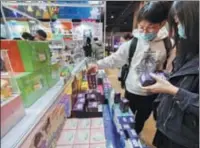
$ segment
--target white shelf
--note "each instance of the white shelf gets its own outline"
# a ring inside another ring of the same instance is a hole
[[[4,99],[6,100],[1,102],[1,107],[2,107],[7,104],[13,100],[17,98],[18,95],[19,97],[19,94],[14,94],[8,98]]]
[[[67,85],[72,81],[74,75],[78,72],[84,67],[85,63],[87,60],[87,58],[86,58],[80,62],[74,67],[73,72],[70,79],[67,80],[67,84],[65,84],[64,85],[64,80],[62,77],[60,80],[55,86],[50,89],[30,107],[26,109],[25,110],[25,117],[8,132],[1,140],[1,147],[4,148],[19,148],[20,146],[31,132],[39,122],[43,116],[44,116],[47,111],[56,101],[59,95],[61,94],[65,87]]]
[[[46,112],[52,105],[63,90],[64,88],[64,83],[62,78],[55,86],[50,89],[39,99],[38,99],[36,103],[35,103],[30,107],[26,109],[25,110],[26,114],[21,121],[12,128],[1,140],[1,147],[4,148],[19,148],[19,147],[23,142],[28,135],[29,135],[32,130],[39,122]]]

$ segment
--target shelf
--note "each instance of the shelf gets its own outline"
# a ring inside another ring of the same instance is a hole
[[[64,83],[62,79],[55,85],[55,86],[50,89],[34,104],[30,107],[26,109],[25,110],[25,117],[17,124],[1,139],[1,146],[4,148],[19,148],[19,147],[30,133],[32,130],[39,122],[46,112],[52,105],[63,90],[64,88]]]
[[[25,109],[25,117],[8,132],[1,140],[1,146],[4,148],[19,148],[20,146],[32,131],[44,116],[47,112],[50,107],[57,102],[58,98],[58,97],[63,91],[66,85],[67,86],[73,79],[73,75],[74,77],[75,73],[80,71],[84,66],[87,59],[86,57],[84,60],[83,60],[74,67],[73,72],[73,73],[69,79],[67,79],[67,83],[65,85],[64,80],[64,78],[61,78],[59,82],[53,87],[50,89],[29,108]]]

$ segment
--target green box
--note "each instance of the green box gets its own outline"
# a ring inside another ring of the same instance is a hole
[[[56,84],[59,80],[60,79],[59,64],[56,63],[56,64],[49,65],[46,69],[45,72],[46,72],[46,76],[48,87],[50,88]]]
[[[24,65],[25,71],[26,72],[33,72],[38,70],[46,66],[51,62],[50,55],[50,51],[48,42],[44,42],[28,41],[17,41],[21,57]]]
[[[14,77],[16,80],[18,85],[21,92],[22,99],[25,107],[29,107],[30,106],[38,100],[48,89],[47,81],[46,78],[45,74],[44,69],[43,69],[36,72],[27,72],[19,74]]]

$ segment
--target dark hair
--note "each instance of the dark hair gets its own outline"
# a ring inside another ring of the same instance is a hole
[[[23,32],[22,37],[27,40],[34,40],[34,38],[31,34],[27,32]]]
[[[45,31],[41,30],[37,30],[36,33],[45,39],[47,38],[47,35]]]
[[[13,40],[21,40],[23,39],[16,37],[18,38],[13,38]]]
[[[96,37],[95,36],[94,41],[98,41],[98,38]]]
[[[156,23],[160,23],[167,19],[170,7],[171,7],[171,3],[167,1],[157,1],[155,2],[149,2],[146,4],[139,10],[137,20],[139,22],[143,20],[147,20],[148,22],[156,24]]]
[[[168,23],[169,21],[169,27],[170,33],[174,32],[175,45],[177,49],[177,55],[179,58],[179,63],[180,67],[182,65],[189,60],[199,55],[199,1],[176,1],[178,2],[174,2],[171,9],[170,8],[169,18]],[[175,16],[177,16],[179,21],[179,23],[183,25],[185,30],[186,39],[179,38],[177,24],[174,19]]]
[[[125,34],[123,37],[125,40],[131,40],[133,37],[134,36],[130,33]]]

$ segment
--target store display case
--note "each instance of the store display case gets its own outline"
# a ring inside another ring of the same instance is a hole
[[[13,71],[11,66],[9,57],[7,52],[9,51],[5,50],[1,50],[1,137],[2,137],[14,126],[22,119],[25,114],[25,112],[21,97],[20,92],[16,83],[16,82],[13,78]]]

